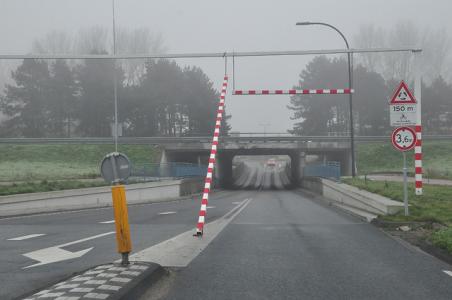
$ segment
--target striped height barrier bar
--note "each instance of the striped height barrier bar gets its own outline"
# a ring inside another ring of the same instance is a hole
[[[420,125],[416,125],[415,128],[416,137],[417,139],[414,150],[415,150],[415,194],[418,195],[422,195],[423,191],[422,166],[422,126]]]
[[[208,164],[207,175],[206,175],[204,188],[202,196],[201,206],[198,219],[196,236],[202,236],[204,227],[208,202],[209,194],[210,193],[216,157],[217,150],[220,131],[224,110],[225,99],[228,80],[228,77],[225,75],[221,91],[218,107],[215,126],[210,155]]]
[[[310,94],[350,94],[354,93],[354,89],[302,89],[298,90],[296,89],[291,89],[289,90],[234,90],[232,95],[281,95]]]

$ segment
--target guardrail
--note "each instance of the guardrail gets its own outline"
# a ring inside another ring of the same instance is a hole
[[[333,179],[340,182],[341,170],[340,162],[332,161],[328,161],[323,164],[319,164],[307,165],[305,166],[303,171],[304,173],[303,175],[307,177],[318,177],[330,179]]]
[[[175,163],[165,163],[161,164],[157,163],[152,163],[132,164],[132,168],[131,177],[139,178],[143,181],[147,181],[162,178],[183,178],[204,176],[207,171],[207,166],[189,163],[173,162]]]
[[[258,142],[275,141],[298,142],[343,142],[350,141],[350,136],[285,136],[281,135],[277,136],[269,136],[241,135],[239,136],[228,136],[220,137],[220,142]],[[81,137],[77,138],[0,138],[0,144],[113,144],[115,139],[108,137]],[[204,136],[195,136],[191,137],[123,137],[119,138],[119,143],[126,144],[152,144],[156,145],[174,143],[189,143],[210,142],[212,137]],[[355,141],[358,142],[390,141],[390,136],[355,136]],[[448,140],[452,141],[452,135],[423,135],[423,140]]]

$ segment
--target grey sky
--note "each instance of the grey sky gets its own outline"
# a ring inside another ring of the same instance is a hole
[[[347,0],[283,1],[253,0],[209,1],[205,0],[177,1],[116,0],[116,10],[117,26],[130,28],[146,27],[162,35],[169,53],[190,52],[311,49],[330,48],[344,48],[343,42],[336,33],[321,27],[296,27],[294,22],[305,20],[329,22],[340,28],[351,42],[360,24],[370,23],[389,28],[400,20],[411,20],[421,27],[440,27],[451,28],[450,12],[452,8],[452,2],[445,0],[394,0],[390,1],[374,0]],[[25,53],[29,51],[33,40],[54,29],[76,33],[79,29],[97,25],[111,27],[111,0],[0,0],[0,53]],[[263,131],[262,123],[271,123],[267,131],[284,131],[291,127],[290,113],[286,108],[288,97],[228,97],[227,102],[228,113],[233,115],[232,122],[233,130],[246,131]],[[236,60],[236,88],[288,88],[297,82],[297,74],[311,57],[292,57],[288,58],[257,58]],[[216,59],[179,60],[180,64],[195,64],[203,68],[219,89],[223,72],[223,61]]]

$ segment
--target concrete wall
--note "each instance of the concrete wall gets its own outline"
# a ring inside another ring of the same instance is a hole
[[[41,193],[24,194],[0,197],[0,217],[17,215],[80,209],[112,206],[112,200],[110,187],[99,187],[97,188],[92,188]],[[126,190],[127,202],[130,204],[165,201],[176,199],[182,196],[200,192],[203,186],[203,180],[199,178],[195,179],[189,179],[146,183],[127,185]]]
[[[342,183],[338,183],[330,180],[318,178],[303,178],[301,186],[306,189],[321,195],[333,204],[337,204],[346,209],[350,208],[354,210],[360,210],[364,212],[380,215],[390,215],[395,214],[402,210],[403,210],[403,203],[375,194]]]

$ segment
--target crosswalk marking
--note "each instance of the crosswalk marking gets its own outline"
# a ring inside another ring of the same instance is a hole
[[[46,235],[47,234],[29,234],[31,235],[27,235],[13,238],[7,239],[10,241],[19,241],[33,238]]]

